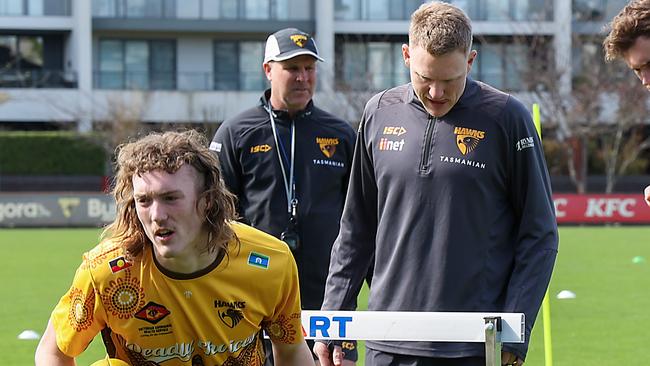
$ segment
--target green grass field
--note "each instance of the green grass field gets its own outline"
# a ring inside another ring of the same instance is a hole
[[[650,297],[648,293],[650,280],[650,227],[562,227],[561,232],[560,252],[550,288],[554,366],[642,364],[650,359],[650,349],[647,345],[647,336],[650,325]],[[0,229],[0,244],[5,260],[0,268],[2,308],[0,314],[0,366],[33,365],[33,353],[38,341],[17,339],[18,334],[27,328],[42,333],[52,308],[69,285],[82,253],[96,244],[99,231],[94,229]],[[543,332],[540,315],[532,337],[527,366],[544,366]],[[87,365],[103,356],[103,346],[96,340],[78,360],[78,365]],[[575,292],[577,297],[571,300],[557,300],[554,295],[565,289]],[[632,263],[635,256],[645,257],[649,262]],[[366,303],[363,297],[359,303]]]

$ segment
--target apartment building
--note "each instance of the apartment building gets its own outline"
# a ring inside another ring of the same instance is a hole
[[[373,92],[407,81],[408,74],[401,58],[401,45],[406,41],[409,15],[424,1],[420,0],[0,0],[0,129],[68,128],[87,132],[97,123],[104,123],[124,114],[151,123],[218,122],[252,105],[267,86],[261,67],[266,36],[278,29],[293,26],[314,34],[325,62],[319,65],[319,86],[315,99],[323,106],[351,121],[357,118],[365,97]],[[595,48],[575,41],[577,35],[599,35],[606,22],[624,6],[628,0],[450,0],[466,11],[474,21],[475,43],[479,56],[471,72],[474,77],[515,93],[525,99],[528,86],[521,79],[521,73],[536,56],[529,52],[530,38],[542,39],[552,57],[548,63],[561,72],[557,82],[567,91],[571,90],[571,69],[578,66],[582,52]]]

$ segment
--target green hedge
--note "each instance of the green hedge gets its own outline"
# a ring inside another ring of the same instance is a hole
[[[85,137],[75,132],[63,131],[22,131],[18,132],[12,131],[0,131],[0,174],[7,175],[104,175],[106,171],[107,155],[104,149],[96,143],[96,139]]]

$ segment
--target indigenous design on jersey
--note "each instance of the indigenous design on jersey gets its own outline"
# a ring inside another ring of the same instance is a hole
[[[94,293],[90,293],[86,297],[82,290],[74,287],[69,293],[70,303],[69,313],[68,317],[70,325],[78,332],[85,330],[92,324],[93,318],[93,313],[95,301]]]
[[[483,131],[460,127],[454,127],[454,133],[456,136],[456,143],[461,153],[464,155],[472,151],[477,147],[479,143],[485,136],[485,132]]]
[[[229,356],[223,365],[224,366],[260,366],[264,364],[265,357],[263,347],[260,342],[258,337],[257,341],[247,346],[241,350],[240,354],[236,357]]]
[[[328,158],[332,158],[336,151],[336,147],[339,143],[339,139],[337,138],[330,138],[316,137],[316,142],[319,146],[322,153]]]
[[[278,341],[282,343],[295,343],[296,339],[296,335],[299,333],[295,327],[295,319],[301,320],[301,317],[299,313],[293,313],[289,317],[282,315],[276,321],[268,323],[263,326],[271,339]]]
[[[81,269],[95,269],[99,264],[104,263],[107,258],[116,257],[121,253],[121,249],[117,246],[113,245],[108,245],[103,242],[97,246],[90,251],[84,256],[84,260],[81,266]]]
[[[127,270],[125,277],[110,281],[108,286],[101,295],[102,301],[112,315],[122,319],[127,319],[133,316],[137,310],[144,306],[144,290],[140,285],[138,278],[131,277],[131,272]]]

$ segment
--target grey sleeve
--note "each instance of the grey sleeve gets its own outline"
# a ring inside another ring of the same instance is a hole
[[[328,278],[326,284],[324,301],[322,306],[322,310],[354,310],[356,306],[356,300],[362,284],[374,257],[375,243],[375,235],[377,228],[377,190],[371,156],[368,151],[364,134],[365,124],[365,116],[360,126],[354,151],[349,184],[338,236],[332,248]]]
[[[502,347],[524,359],[527,351],[530,334],[550,280],[558,249],[558,239],[557,224],[551,192],[550,180],[541,143],[530,115],[523,105],[511,99],[509,103],[511,109],[510,120],[511,132],[507,154],[509,167],[511,202],[518,221],[514,268],[507,289],[505,312],[524,312],[526,319],[526,344],[507,344]]]

